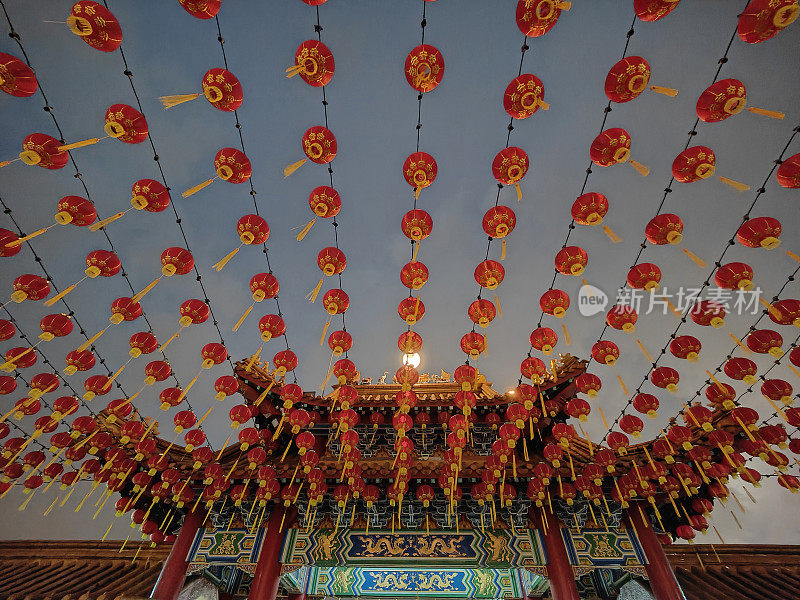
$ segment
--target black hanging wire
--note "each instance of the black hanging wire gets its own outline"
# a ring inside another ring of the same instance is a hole
[[[228,62],[224,44],[225,40],[222,34],[219,16],[214,16],[217,27],[217,40],[219,43],[225,69],[229,70]],[[234,110],[235,124],[242,152],[246,154],[245,144],[242,130],[244,126],[239,117],[238,110]],[[257,194],[252,175],[248,180],[250,187],[250,195],[253,202],[255,214],[260,216],[259,207],[256,198]],[[265,257],[268,273],[273,274],[268,247],[267,248],[266,242],[262,244]],[[283,317],[283,313],[281,309],[278,294],[274,298],[276,305],[278,317]],[[287,351],[291,349],[286,331],[283,336]],[[292,370],[294,383],[297,383],[296,371]]]

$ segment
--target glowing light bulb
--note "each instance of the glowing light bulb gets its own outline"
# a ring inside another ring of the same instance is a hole
[[[403,354],[402,364],[410,366],[414,368],[418,367],[421,361],[421,357],[418,353],[411,354]]]

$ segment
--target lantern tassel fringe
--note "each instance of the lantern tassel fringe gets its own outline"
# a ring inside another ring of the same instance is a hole
[[[565,345],[568,345],[567,346],[571,345],[571,337],[568,329],[566,326],[566,324],[562,323],[562,328],[564,339]]]
[[[675,97],[678,93],[678,89],[670,88],[656,85],[652,85],[648,88],[654,92],[671,97]]]
[[[30,234],[24,236],[12,241],[5,244],[5,248],[11,248],[20,246],[24,242],[28,241],[43,234],[51,228],[55,226],[55,224],[38,230]]]
[[[80,282],[77,282],[64,289],[55,296],[45,301],[44,304],[45,306],[50,307],[51,306],[63,298],[76,288]]]
[[[200,93],[192,93],[194,94],[189,94],[167,95],[159,97],[158,98],[166,110],[174,106],[190,101],[194,100],[199,97]]]
[[[699,268],[704,268],[706,265],[705,261],[695,254],[689,250],[683,247],[683,251]]]
[[[288,177],[301,167],[308,160],[304,158],[296,162],[291,164],[284,168],[284,178]]]
[[[297,234],[296,239],[298,242],[302,241],[307,234],[311,229],[316,221],[316,217],[304,225],[300,232]]]
[[[96,144],[101,140],[106,138],[90,138],[85,140],[64,145],[58,147],[58,152],[62,152],[80,148]]]
[[[609,239],[614,243],[618,243],[622,241],[620,237],[609,227],[605,224],[602,229]]]
[[[494,299],[497,309],[497,313],[500,318],[502,318],[502,310],[498,295],[496,294],[494,295]]]
[[[160,277],[154,280],[139,292],[134,295],[131,299],[133,303],[139,303],[156,285],[160,281]]]
[[[89,230],[93,232],[98,230],[116,221],[121,218],[129,211],[133,209],[133,207],[125,211],[119,212],[110,217],[108,217],[89,226]]]
[[[238,253],[241,248],[241,245],[230,252],[219,261],[211,267],[219,273],[231,259]]]
[[[314,303],[321,289],[323,282],[323,278],[321,278],[317,284],[306,296],[306,298],[310,303]]]
[[[211,185],[216,177],[207,180],[190,188],[182,193],[181,196],[184,198],[188,197],[194,194],[208,186]]]
[[[749,185],[724,177],[720,176],[719,179],[721,182],[739,191],[747,191],[751,189]]]
[[[255,306],[251,304],[245,311],[236,323],[232,329],[233,333],[237,331],[243,323],[246,318]]]
[[[324,345],[324,344],[326,333],[330,324],[330,320],[331,319],[327,320],[323,328],[323,329],[320,341],[320,346]]]
[[[629,164],[642,176],[647,176],[651,170],[646,166],[634,160],[628,160]]]
[[[756,107],[748,107],[748,111],[752,113],[772,118],[781,120],[785,118],[785,113],[776,111],[773,111]]]

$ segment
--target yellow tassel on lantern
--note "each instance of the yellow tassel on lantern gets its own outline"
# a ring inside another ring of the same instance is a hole
[[[625,395],[629,395],[629,391],[620,375],[618,373],[617,377],[620,384]]]
[[[602,420],[603,424],[606,429],[606,430],[610,430],[610,428],[607,421],[601,406],[598,406],[598,410]]]
[[[506,251],[507,247],[506,240],[505,238],[502,239],[501,248],[501,260],[505,260],[506,256]]]
[[[95,222],[89,226],[89,230],[94,232],[116,221],[124,216],[128,211],[123,211],[115,214],[100,221]]]
[[[134,295],[131,299],[133,303],[138,303],[156,286],[160,279],[161,278],[157,278],[149,284],[139,292]]]
[[[751,353],[751,351],[741,340],[731,333],[729,333],[730,336],[743,351],[747,353]]]
[[[746,191],[752,189],[749,185],[724,177],[720,176],[719,179],[722,182],[739,191]]]
[[[800,262],[800,256],[788,250],[786,250],[786,255],[794,260],[798,262]]]
[[[297,64],[287,68],[285,71],[286,75],[285,74],[286,78],[291,78],[295,76],[304,71],[305,67],[301,64]]]
[[[254,305],[250,305],[236,323],[232,329],[233,332],[239,331],[238,330],[243,323],[246,318],[252,310]]]
[[[502,310],[500,302],[497,294],[494,295],[494,300],[496,305],[498,317],[502,318]]]
[[[97,341],[106,330],[106,328],[104,328],[90,338],[78,347],[77,351],[81,352],[84,351]]]
[[[222,270],[227,263],[238,253],[241,247],[241,246],[236,248],[230,252],[219,261],[211,267],[218,272]]]
[[[163,105],[166,110],[172,107],[186,102],[191,101],[199,97],[201,95],[198,93],[191,94],[187,94],[169,95],[158,97],[158,99]]]
[[[676,317],[681,318],[682,314],[673,303],[669,300],[667,300],[667,305],[670,310]]]
[[[685,248],[682,248],[682,251],[699,267],[704,268],[707,264],[701,258],[692,252]]]
[[[62,152],[71,150],[91,145],[98,143],[102,139],[106,138],[90,138],[85,140],[65,145],[59,146],[58,148],[58,152]]]
[[[775,119],[781,120],[785,118],[785,113],[781,112],[768,110],[756,107],[748,107],[748,111],[752,113],[757,114]]]
[[[763,305],[774,318],[780,321],[782,319],[782,315],[780,311],[773,305],[763,298],[759,298],[759,302]]]
[[[55,296],[45,301],[44,305],[48,307],[53,305],[67,295],[76,288],[79,282],[71,285],[60,292]]]
[[[316,221],[316,217],[315,217],[303,226],[300,232],[297,234],[296,239],[299,242],[303,240],[303,239],[311,229]]]
[[[421,246],[421,242],[420,241],[416,241],[414,245],[414,248],[412,254],[411,262],[416,262],[416,258],[419,250]]]
[[[327,330],[330,324],[330,318],[324,325],[320,341],[320,346],[324,345],[325,338]]]
[[[650,169],[644,165],[634,160],[629,160],[628,163],[641,175],[646,177],[649,173]]]
[[[211,185],[216,177],[207,180],[190,188],[182,193],[181,196],[184,198],[188,197],[194,194],[208,186]]]
[[[288,177],[298,169],[308,160],[304,158],[296,162],[291,164],[284,168],[284,177]]]
[[[642,352],[649,362],[653,363],[653,358],[652,356],[644,346],[641,341],[637,338],[636,342]]]
[[[306,295],[306,299],[311,303],[314,303],[321,289],[323,282],[323,278],[321,278],[315,287]]]
[[[516,189],[517,195],[517,201],[520,202],[523,196],[522,190],[520,185],[518,182],[514,184]]]
[[[38,230],[32,233],[5,244],[5,247],[10,248],[20,246],[24,242],[28,241],[43,234],[56,225],[51,225],[51,226],[44,228]]]
[[[678,93],[677,89],[660,86],[655,85],[651,85],[649,89],[657,93],[665,95],[671,97],[675,97]]]
[[[605,224],[602,229],[609,239],[614,243],[618,243],[622,241],[612,229]]]
[[[565,324],[563,322],[562,324],[562,328],[565,345],[571,345],[571,337],[569,332]]]

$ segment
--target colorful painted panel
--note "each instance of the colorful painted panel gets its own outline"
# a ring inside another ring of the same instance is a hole
[[[561,530],[571,564],[576,567],[600,568],[639,567],[647,563],[635,532],[624,530],[625,531],[598,529],[585,529],[577,533],[565,528]]]
[[[423,532],[417,530],[397,531],[375,531],[365,532],[349,530],[320,530],[307,532],[292,528],[286,537],[282,552],[282,563],[324,566],[402,566],[411,558],[417,565],[506,568],[545,565],[539,533],[528,529],[515,536],[504,530],[482,532],[478,530]]]
[[[235,566],[252,575],[259,557],[264,535],[264,528],[259,528],[253,533],[246,529],[217,530],[213,529],[200,529],[196,535],[187,558],[189,565],[188,572],[193,573],[212,566]]]
[[[524,589],[517,569],[414,569],[410,568],[378,569],[359,567],[317,567],[312,570],[308,590],[309,594],[332,596],[408,597],[421,598],[425,597],[444,598],[518,598],[524,596]]]

